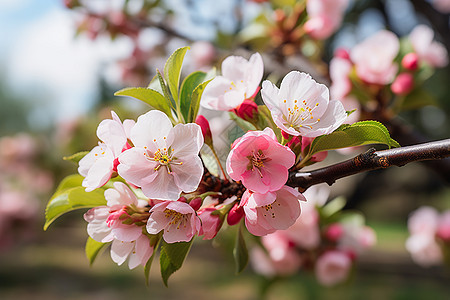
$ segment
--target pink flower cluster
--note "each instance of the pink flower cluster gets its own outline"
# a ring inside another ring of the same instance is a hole
[[[326,186],[315,186],[307,190],[304,194],[308,201],[302,208],[302,217],[297,220],[294,225],[286,230],[281,230],[262,237],[262,244],[266,250],[257,247],[253,248],[251,254],[251,261],[255,271],[267,277],[292,275],[302,269],[307,270],[313,270],[317,279],[322,285],[331,286],[341,283],[347,280],[354,261],[360,253],[374,244],[376,239],[374,231],[363,224],[353,224],[343,221],[330,224],[326,219],[321,219],[319,211],[327,199],[329,192]]]
[[[349,3],[349,0],[308,0],[306,3],[306,8],[308,15],[308,21],[304,25],[304,29],[309,35],[315,39],[325,39],[332,35],[340,26],[346,9]]]
[[[450,210],[439,213],[435,208],[427,206],[423,206],[412,212],[408,220],[408,227],[410,235],[406,242],[406,249],[409,251],[414,262],[422,266],[429,266],[443,264],[444,256],[443,254],[444,248],[448,250],[450,246]]]

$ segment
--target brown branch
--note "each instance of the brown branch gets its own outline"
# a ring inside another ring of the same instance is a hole
[[[442,159],[450,156],[450,139],[445,140],[416,145],[380,151],[376,151],[373,148],[349,160],[319,169],[308,172],[301,172],[293,174],[288,181],[288,186],[297,187],[302,191],[313,185],[325,182],[331,185],[338,179],[362,172],[395,166],[402,166],[408,163],[417,161]]]

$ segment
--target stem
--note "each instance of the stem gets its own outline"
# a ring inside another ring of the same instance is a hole
[[[209,148],[211,149],[214,156],[219,166],[223,176],[224,176],[224,181],[227,182],[228,182],[228,179],[224,170],[220,161],[219,157],[218,157],[216,152],[214,148],[212,147]]]
[[[359,173],[367,171],[395,166],[402,166],[408,163],[416,161],[443,159],[450,156],[450,139],[422,144],[392,149],[380,151],[376,151],[372,148],[366,152],[346,161],[322,168],[308,172],[301,172],[292,174],[287,184],[293,187],[297,187],[302,191],[313,185],[325,182],[331,185],[338,179]]]

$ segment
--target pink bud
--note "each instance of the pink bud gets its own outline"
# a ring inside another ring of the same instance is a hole
[[[417,69],[418,67],[418,65],[419,59],[417,54],[413,52],[406,54],[403,58],[401,63],[402,65],[405,69],[413,71]]]
[[[392,92],[398,95],[405,95],[407,94],[413,89],[414,85],[414,80],[413,76],[409,73],[400,73],[396,78],[392,84],[391,87]]]
[[[333,242],[337,242],[342,236],[344,232],[343,228],[342,227],[339,223],[333,223],[326,229],[325,233],[325,237],[329,240]]]
[[[243,206],[242,208],[237,202],[229,212],[227,216],[227,223],[231,226],[236,224],[243,218],[244,214]]]
[[[182,196],[176,201],[184,202],[182,203],[187,203],[187,201],[186,197]]]
[[[207,119],[202,115],[198,115],[195,121],[196,125],[197,123],[201,128],[202,134],[204,138],[205,144],[212,146],[212,136],[209,123]]]
[[[221,220],[219,215],[216,215],[212,214],[216,209],[211,207],[209,208],[205,208],[198,212],[198,215],[201,221],[201,228],[199,232],[200,237],[202,235],[204,236],[203,240],[208,240],[214,238],[221,227],[222,225],[222,220]]]
[[[343,59],[350,60],[350,55],[347,49],[343,48],[338,48],[334,53],[334,57],[342,58]]]
[[[236,113],[236,115],[239,117],[247,121],[249,121],[253,120],[256,116],[258,112],[258,107],[256,103],[254,101],[250,100],[244,100],[239,106],[232,110]]]
[[[436,236],[446,242],[450,242],[450,210],[447,210],[441,215],[436,232]]]
[[[201,197],[197,197],[193,199],[189,202],[189,205],[196,211],[200,208],[203,202],[202,198]]]

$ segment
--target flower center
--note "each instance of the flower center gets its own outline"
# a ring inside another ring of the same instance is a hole
[[[180,229],[181,225],[184,228],[186,228],[188,221],[188,217],[190,217],[186,214],[183,214],[179,212],[170,209],[166,209],[164,210],[165,216],[166,218],[170,219],[170,221],[168,225],[177,225],[176,229]],[[168,232],[169,232],[168,228],[167,231]]]
[[[177,161],[177,158],[173,156],[173,154],[174,150],[170,147],[159,147],[156,139],[154,139],[154,143],[156,144],[158,148],[157,151],[153,154],[153,158],[147,147],[144,147],[145,150],[144,155],[148,160],[153,161],[158,163],[158,165],[154,168],[155,172],[159,170],[161,166],[165,166],[167,169],[168,174],[172,174],[172,170],[171,165],[181,165],[184,163],[180,161]],[[164,140],[166,140],[166,137],[164,137]]]
[[[307,104],[306,100],[302,100],[302,104],[297,104],[299,100],[294,100],[292,108],[291,106],[287,107],[287,115],[282,115],[286,123],[287,127],[291,127],[297,129],[304,126],[308,127],[312,129],[311,125],[312,125],[320,121],[320,118],[318,118],[314,121],[315,117],[313,114],[314,110],[320,105],[317,102],[312,108]],[[282,102],[287,103],[287,99]]]
[[[247,167],[247,170],[257,171],[262,179],[263,175],[261,171],[262,168],[264,168],[264,163],[265,163],[271,160],[271,159],[265,156],[265,155],[260,148],[256,153],[252,150],[252,155],[247,156],[248,160],[249,158],[249,163]]]

